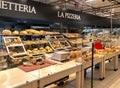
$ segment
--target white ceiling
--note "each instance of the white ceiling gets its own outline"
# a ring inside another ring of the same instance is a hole
[[[91,14],[97,15],[99,16],[106,17],[110,18],[111,17],[110,15],[112,10],[112,17],[114,18],[118,18],[116,19],[120,18],[120,0],[32,0],[35,1],[41,2],[43,3],[50,4],[56,6],[56,5],[60,7],[61,8],[66,7],[66,9],[71,9],[79,11],[81,11]],[[79,3],[79,7],[77,8],[75,8],[75,3]]]

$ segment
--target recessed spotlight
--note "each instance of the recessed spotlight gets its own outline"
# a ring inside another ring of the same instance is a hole
[[[66,2],[70,0],[65,0]]]
[[[90,2],[94,0],[86,0],[86,2]]]
[[[25,21],[24,19],[23,23],[27,23],[26,19]]]
[[[65,11],[66,9],[64,6],[62,10]]]
[[[56,9],[60,9],[60,6],[56,5],[55,7]]]

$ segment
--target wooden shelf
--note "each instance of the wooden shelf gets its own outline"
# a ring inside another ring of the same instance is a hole
[[[9,44],[6,46],[11,47],[22,46],[22,43],[18,44]]]
[[[31,34],[21,35],[23,34],[14,35],[10,34],[12,35],[8,35],[0,34],[0,36],[40,36],[53,35],[60,35],[58,34]]]
[[[4,61],[0,61],[0,64],[5,63],[7,63],[6,60],[2,60]]]
[[[5,54],[0,54],[0,57],[8,56],[10,54],[7,53]]]
[[[38,42],[33,43],[35,42],[32,43],[25,43],[23,42],[24,45],[33,45],[42,44],[49,43],[47,42],[44,43]]]

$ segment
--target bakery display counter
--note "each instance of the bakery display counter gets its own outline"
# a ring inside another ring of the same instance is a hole
[[[117,49],[113,48],[107,48],[99,50],[95,50],[96,53],[94,55],[94,65],[99,63],[99,77],[100,79],[104,79],[105,77],[105,67],[106,69],[105,65],[105,61],[111,58],[113,58],[114,64],[114,70],[117,70],[118,68],[118,56],[120,52],[118,46]],[[79,58],[78,57],[76,61],[79,62],[83,63],[82,64],[82,80],[81,78],[82,85],[81,83],[82,88],[83,88],[84,84],[84,70],[90,67],[91,67],[92,64],[91,61],[90,57],[91,59],[90,55],[91,57],[91,52],[87,53],[89,54],[85,54],[87,55],[86,59],[84,56],[83,59]]]
[[[37,84],[36,77],[29,74],[17,68],[12,68],[14,69],[3,70],[5,71],[0,71],[0,88],[37,88]]]
[[[105,67],[106,69],[105,62],[106,60],[113,59],[114,65],[113,66],[115,67],[113,67],[115,71],[118,70],[118,56],[120,51],[115,48],[116,46],[114,48],[114,46],[110,48],[100,49],[102,50],[96,50],[96,54],[97,53],[103,56],[102,60],[103,58],[103,78],[105,78]]]
[[[89,60],[87,61],[83,63],[82,62],[83,69],[85,69],[91,67],[92,63],[91,60]],[[104,57],[100,55],[99,57],[95,58],[94,59],[94,65],[98,63],[101,63],[103,58]]]
[[[43,68],[56,64],[56,62],[49,60],[46,59],[46,60],[38,62],[35,63],[37,64],[33,64],[29,62],[24,63],[23,65],[18,66],[18,68],[26,72],[28,72],[39,69]]]
[[[104,63],[103,62],[104,66],[104,69],[103,70],[104,74],[103,74],[105,78],[105,67],[106,69],[105,65],[105,61],[112,58],[114,63],[113,67],[114,65],[113,69],[114,67],[114,71],[117,71],[118,69],[118,54],[117,53],[119,52],[114,51],[114,52],[106,54],[103,59]]]
[[[73,60],[72,61],[66,62],[65,63],[61,63],[59,62],[58,64],[52,65],[48,67],[44,68],[29,72],[28,73],[34,76],[37,76],[39,80],[39,86],[40,88],[44,88],[44,86],[51,83],[56,81],[69,75],[73,73],[76,73],[76,87],[74,88],[81,88],[81,63],[78,63]]]
[[[12,63],[16,65],[17,63],[17,68],[10,69],[3,71],[0,72],[0,88],[9,88],[7,87],[16,88],[43,88],[47,85],[67,76],[73,73],[76,73],[76,83],[75,88],[83,88],[84,82],[84,70],[92,66],[91,60],[92,58],[92,53],[91,49],[87,50],[83,49],[83,44],[86,43],[86,44],[90,41],[85,39],[84,39],[77,33],[63,33],[63,35],[62,35],[58,32],[50,32],[41,30],[27,29],[23,31],[15,31],[11,32],[10,30],[5,30],[3,31],[1,36],[4,36],[3,40],[7,50],[7,53],[2,53],[0,56],[9,56]],[[120,55],[120,47],[118,46],[114,46],[116,47],[102,49],[100,50],[95,50],[94,57],[94,65],[99,63],[99,78],[102,79],[105,77],[105,61],[111,58],[113,58],[114,64],[114,70],[118,70],[118,55]],[[44,58],[45,54],[51,54],[52,58],[48,59],[49,58],[45,57]],[[109,47],[111,40],[106,41],[105,39],[106,45],[105,47],[107,47],[107,42]],[[93,36],[89,36],[87,37],[94,40],[97,37]],[[112,41],[117,41],[116,39],[112,39]],[[55,59],[55,61],[51,60],[49,59]],[[24,39],[24,36],[28,36],[26,37]],[[23,56],[21,55],[24,54]]]
[[[103,62],[104,64],[103,57],[102,55],[97,56],[99,57],[94,57],[94,65],[99,63],[100,64],[99,71],[99,77],[100,79],[104,79],[103,70],[104,70],[104,66]],[[85,88],[83,87],[84,85],[84,79],[85,75],[84,77],[85,74],[84,73],[85,69],[90,68],[92,65],[91,59],[88,60],[83,62],[81,66],[82,66],[82,67],[81,73],[82,72],[81,76],[82,74],[81,78],[82,76],[81,80],[82,84],[81,82],[81,88]],[[77,60],[77,62],[81,62],[81,60]],[[78,59],[79,59],[79,58],[78,57]]]
[[[110,59],[118,55],[115,55],[118,53],[115,51],[113,52],[108,53],[104,56],[104,60]]]
[[[120,55],[120,45],[116,46],[112,47],[115,49],[116,49],[117,55]]]

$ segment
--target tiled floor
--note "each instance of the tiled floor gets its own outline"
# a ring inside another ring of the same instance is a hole
[[[105,79],[101,81],[99,80],[99,76],[98,69],[94,69],[94,88],[120,88],[120,60],[119,63],[119,67],[118,71],[113,71],[113,62],[107,63],[106,66],[106,75]],[[54,84],[51,85],[45,88],[75,88],[75,74],[72,74],[67,82],[65,82],[65,85],[59,87]],[[91,70],[88,70],[87,73],[86,78],[85,76],[84,88],[91,88],[91,78],[90,80],[91,74]]]

